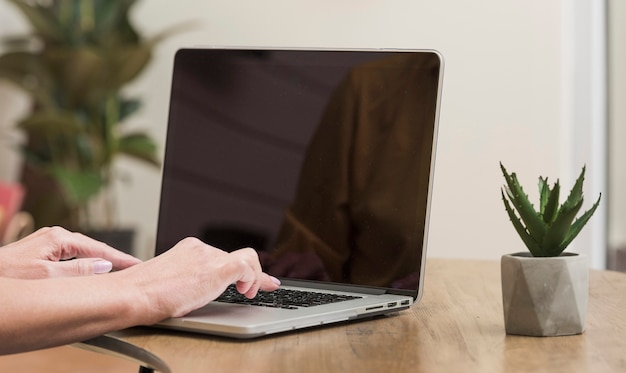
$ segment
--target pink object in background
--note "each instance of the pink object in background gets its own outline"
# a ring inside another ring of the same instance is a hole
[[[25,193],[23,186],[21,184],[4,182],[0,181],[0,238],[4,237],[7,226],[16,214],[20,211]]]

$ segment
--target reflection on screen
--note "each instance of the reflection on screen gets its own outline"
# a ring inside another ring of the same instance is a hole
[[[276,276],[416,290],[422,253],[440,66],[438,55],[429,52],[281,51],[191,50],[178,51],[174,69],[157,241],[157,253],[162,253],[187,236],[196,236],[208,243],[229,251],[244,247],[257,248],[265,270]]]

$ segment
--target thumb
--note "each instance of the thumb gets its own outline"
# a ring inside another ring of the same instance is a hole
[[[82,258],[80,259],[75,259],[53,263],[55,269],[54,273],[55,277],[87,276],[111,272],[113,266],[111,262],[107,260],[96,258]]]

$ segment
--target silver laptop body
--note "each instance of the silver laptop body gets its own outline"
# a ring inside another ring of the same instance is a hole
[[[258,304],[240,304],[218,299],[185,316],[162,321],[157,327],[240,338],[247,338],[398,312],[418,302],[423,293],[429,210],[443,70],[442,56],[431,50],[354,50],[238,48],[209,47],[181,49],[175,55],[155,255],[163,253],[184,237],[193,236],[228,251],[243,247],[257,248],[265,270],[281,279],[281,289],[331,293],[334,301],[330,304],[289,306],[261,300]]]

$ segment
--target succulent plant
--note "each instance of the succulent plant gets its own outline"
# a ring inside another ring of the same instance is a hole
[[[569,195],[563,204],[559,205],[560,187],[558,179],[551,188],[548,184],[548,178],[539,177],[539,210],[537,211],[520,185],[515,173],[509,174],[501,162],[500,165],[506,182],[501,191],[505,208],[515,229],[530,252],[535,257],[552,257],[559,256],[580,232],[598,207],[601,197],[601,193],[593,206],[578,218],[575,218],[583,204],[583,194],[582,189],[585,171],[584,166]]]

